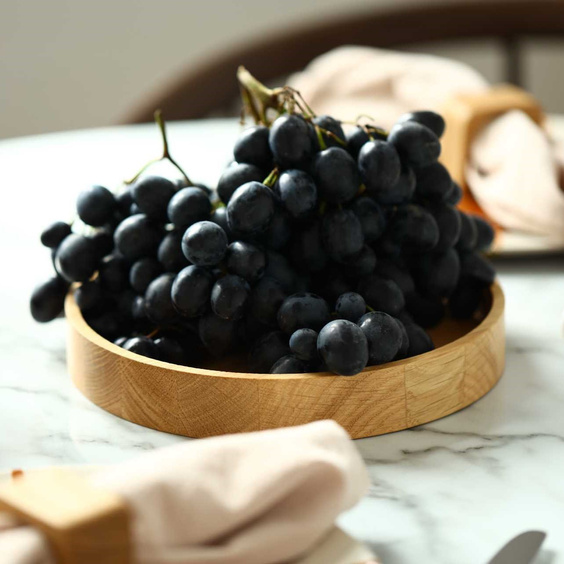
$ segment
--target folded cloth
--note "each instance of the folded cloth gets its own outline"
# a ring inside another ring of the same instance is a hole
[[[474,70],[464,64],[436,56],[394,52],[368,47],[344,46],[331,51],[312,61],[302,72],[290,77],[289,84],[298,90],[319,114],[330,114],[344,121],[355,121],[360,113],[372,116],[381,127],[390,128],[400,115],[409,111],[429,109],[439,112],[451,96],[486,92],[489,87],[487,81]],[[564,240],[564,193],[560,184],[564,167],[564,150],[552,142],[548,135],[521,111],[512,111],[494,120],[484,128],[474,140],[466,172],[466,180],[471,191],[482,208],[495,222],[506,228],[548,236],[554,239]]]
[[[145,564],[262,564],[289,562],[310,550],[332,527],[337,516],[357,502],[367,489],[369,481],[363,461],[344,429],[332,421],[322,421],[302,426],[254,433],[225,436],[189,442],[148,453],[134,460],[95,473],[90,477],[94,484],[123,496],[131,510],[134,562]],[[32,536],[33,542],[38,543],[43,539],[33,529],[26,527],[0,533],[0,555],[17,541],[16,535],[24,531]],[[47,564],[46,546],[43,540],[31,555],[26,544],[20,545],[21,552],[27,551],[27,559],[3,561],[8,563]]]

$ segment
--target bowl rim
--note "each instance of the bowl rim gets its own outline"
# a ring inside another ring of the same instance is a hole
[[[328,372],[281,374],[232,372],[180,365],[170,363],[154,359],[133,353],[122,348],[98,334],[87,324],[74,298],[74,291],[71,287],[65,300],[65,315],[69,324],[86,339],[102,349],[122,357],[126,360],[188,375],[195,375],[219,378],[260,380],[304,380],[322,377],[340,379],[344,377]],[[455,348],[471,342],[476,334],[486,331],[504,314],[505,298],[501,287],[496,280],[488,289],[490,296],[490,309],[482,321],[470,331],[459,338],[447,344],[420,355],[375,366],[367,366],[361,373],[345,378],[352,378],[359,375],[411,365],[423,357],[427,359],[434,355],[441,355]]]

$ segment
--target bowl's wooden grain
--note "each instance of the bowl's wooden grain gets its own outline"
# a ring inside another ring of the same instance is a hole
[[[336,420],[355,438],[384,434],[429,422],[460,410],[483,396],[496,384],[503,372],[505,358],[504,297],[500,286],[494,283],[484,305],[485,316],[480,323],[448,320],[432,332],[435,343],[442,346],[424,355],[366,369],[354,377],[312,374],[278,375],[237,373],[178,366],[146,358],[126,351],[99,336],[86,324],[71,294],[67,297],[65,311],[69,323],[68,368],[75,383],[85,396],[102,408],[124,419],[155,429],[191,437],[201,437],[295,425],[327,418]]]

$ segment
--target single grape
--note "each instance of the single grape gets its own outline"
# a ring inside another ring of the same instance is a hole
[[[209,303],[212,287],[214,283],[214,279],[211,273],[205,268],[193,265],[190,265],[179,272],[175,279],[171,289],[171,295],[172,301],[176,309],[185,317],[191,318],[205,313]]]
[[[339,296],[342,294],[353,290],[352,284],[346,280],[342,272],[342,267],[337,267],[333,265],[319,272],[315,273],[315,278],[312,287],[315,292],[330,303],[335,303]]]
[[[184,254],[182,248],[182,234],[177,231],[171,231],[165,235],[160,244],[157,253],[157,257],[165,271],[174,273],[178,272],[185,267],[189,265],[189,263]]]
[[[449,299],[449,307],[452,317],[456,319],[470,319],[478,309],[482,301],[484,292],[484,285],[477,281],[470,278],[463,277],[459,282],[457,287]]]
[[[137,214],[124,219],[118,226],[114,234],[114,242],[117,249],[123,256],[132,261],[148,256],[155,256],[159,245],[162,239],[162,231],[160,227],[152,221],[144,214]]]
[[[172,197],[168,204],[167,211],[168,219],[177,227],[185,229],[196,222],[209,219],[211,211],[211,205],[210,200],[206,193],[199,188],[193,187],[188,187],[180,190]]]
[[[274,279],[264,275],[255,285],[251,291],[250,302],[250,310],[253,316],[263,324],[271,326],[276,325],[278,311],[283,301],[288,295],[281,283]],[[272,365],[273,361],[265,370],[266,370]]]
[[[457,286],[461,270],[461,265],[458,254],[454,249],[451,248],[443,253],[424,254],[416,259],[414,269],[418,287],[425,296],[433,298],[442,298],[450,296]]]
[[[416,178],[414,170],[407,163],[401,163],[401,171],[397,181],[389,190],[380,190],[376,193],[372,195],[378,203],[387,206],[392,206],[406,204],[411,201],[416,191]]]
[[[139,295],[134,298],[131,305],[131,316],[134,320],[139,321],[147,321],[148,319],[146,310],[145,305],[145,300],[144,296]]]
[[[228,274],[217,280],[212,289],[211,294],[211,306],[214,313],[219,317],[226,319],[240,319],[244,316],[249,300],[250,288],[248,283],[242,278],[236,275]]]
[[[358,167],[363,182],[367,189],[367,193],[378,201],[379,194],[386,194],[390,192],[399,179],[401,170],[401,165],[399,156],[393,145],[385,141],[377,140],[366,142],[362,147],[358,156]]]
[[[297,277],[296,273],[293,269],[285,256],[274,251],[268,250],[266,253],[266,267],[264,275],[277,280],[282,285],[286,292],[291,293],[296,291],[296,281]]]
[[[74,291],[74,298],[77,305],[83,313],[89,311],[96,309],[102,309],[105,299],[104,294],[98,280],[93,280],[84,282]]]
[[[275,208],[274,197],[270,188],[258,182],[250,182],[238,187],[227,205],[227,218],[230,229],[235,233],[245,235],[252,235],[260,232],[267,228],[274,214]]]
[[[220,263],[226,253],[228,244],[227,236],[221,227],[214,223],[209,221],[201,221],[193,225],[187,229],[183,236],[181,246],[183,254],[189,261],[198,266],[214,266]]]
[[[383,278],[375,274],[371,274],[360,279],[357,290],[359,294],[363,296],[367,305],[372,308],[378,311],[387,313],[395,317],[405,306],[405,299],[401,290],[397,284],[391,280]]]
[[[200,317],[198,325],[198,331],[201,341],[209,352],[214,356],[219,357],[223,356],[235,348],[237,341],[237,325],[235,321],[223,319],[217,316],[212,311]]]
[[[303,373],[307,372],[307,368],[304,362],[292,355],[286,355],[276,361],[271,368],[270,371],[271,374],[290,374]]]
[[[133,319],[133,306],[136,299],[137,295],[133,290],[128,288],[123,291],[118,295],[114,295],[117,302],[117,310],[121,316],[125,319]],[[111,307],[114,310],[116,310],[115,302]]]
[[[397,123],[411,122],[415,122],[427,127],[439,138],[443,135],[445,128],[445,122],[442,116],[432,111],[416,111],[404,114],[398,119]]]
[[[60,315],[63,311],[65,298],[69,287],[68,283],[56,276],[35,288],[32,294],[30,302],[30,308],[31,314],[34,320],[42,323],[51,321]]]
[[[368,360],[368,344],[365,334],[359,326],[347,320],[339,319],[326,324],[319,333],[317,344],[318,353],[330,371],[343,376],[350,376],[359,373],[366,367]]]
[[[331,147],[315,155],[312,165],[313,178],[317,187],[319,198],[330,203],[341,204],[353,199],[358,192],[361,182],[358,170],[355,161],[346,150],[339,147]]]
[[[227,270],[231,273],[239,276],[251,283],[256,281],[263,276],[266,266],[266,255],[264,251],[249,243],[242,241],[235,241],[229,245],[225,256]]]
[[[383,278],[391,280],[397,284],[405,296],[415,291],[415,283],[409,271],[402,265],[387,259],[379,259],[376,269],[376,274]]]
[[[56,270],[69,282],[85,281],[93,275],[97,266],[98,258],[95,247],[90,239],[84,236],[72,233],[66,237],[56,250],[55,259]]]
[[[336,302],[335,311],[339,318],[348,320],[356,323],[366,312],[366,303],[363,297],[359,294],[355,292],[348,292],[339,296]]]
[[[41,242],[44,246],[55,250],[60,244],[71,232],[71,226],[67,223],[61,221],[57,221],[48,226],[41,234]]]
[[[359,278],[373,273],[377,264],[377,258],[373,249],[365,244],[357,255],[348,258],[341,262],[344,268],[344,272],[346,277],[354,281],[355,281]]]
[[[104,228],[98,230],[92,235],[89,238],[91,241],[96,253],[99,258],[102,258],[112,253],[114,249],[113,231]]]
[[[450,248],[455,246],[460,236],[462,222],[460,212],[452,206],[439,203],[437,204],[429,205],[428,209],[435,219],[439,228],[439,239],[434,249],[434,252],[443,252]]]
[[[102,289],[112,293],[118,293],[124,291],[129,285],[129,264],[123,257],[115,255],[111,255],[104,258],[100,264],[98,272],[99,272],[98,278]]]
[[[398,351],[396,355],[393,360],[400,360],[406,358],[408,354],[409,346],[409,336],[405,327],[402,321],[394,317],[394,319],[400,329],[401,335],[401,343]]]
[[[131,189],[133,200],[140,210],[150,218],[156,221],[166,221],[167,217],[167,208],[171,199],[176,192],[176,186],[169,180],[163,177],[157,176],[143,176],[134,183]]]
[[[163,361],[179,365],[184,365],[187,361],[187,356],[182,346],[176,339],[166,336],[155,339],[154,343],[158,351],[158,358]]]
[[[252,347],[249,354],[249,370],[254,373],[267,373],[277,360],[290,353],[287,335],[279,331],[272,331],[259,339]]]
[[[435,248],[440,238],[440,232],[436,221],[432,215],[426,210],[420,206],[413,204],[399,207],[393,217],[390,221],[387,236],[404,250],[412,252],[419,251],[429,251]]]
[[[131,267],[129,274],[129,284],[138,294],[144,294],[150,283],[158,276],[163,273],[163,268],[159,261],[152,257],[146,257],[136,261]]]
[[[257,244],[261,243],[270,249],[277,250],[282,249],[288,242],[292,234],[293,224],[289,213],[279,201],[275,201],[275,209],[271,220],[265,230],[255,236]]]
[[[153,340],[147,337],[134,337],[129,339],[128,339],[123,343],[122,348],[136,354],[155,359],[159,359],[160,356],[159,349]]]
[[[415,168],[428,166],[437,160],[441,151],[441,145],[435,133],[427,127],[418,123],[411,121],[396,124],[389,133],[388,140],[395,148],[402,159]]]
[[[117,203],[115,197],[108,189],[101,186],[93,186],[79,193],[77,201],[77,212],[80,218],[85,224],[93,226],[102,226],[110,220],[117,209]]]
[[[210,221],[217,224],[223,229],[227,236],[229,241],[233,239],[233,238],[227,222],[227,208],[224,206],[220,206],[214,210],[210,216]]]
[[[372,198],[366,196],[362,196],[354,199],[349,205],[349,209],[356,215],[360,222],[363,235],[366,242],[371,243],[377,240],[381,236],[385,229],[386,225],[386,221],[385,216],[381,208]]]
[[[228,203],[236,189],[249,182],[262,182],[265,178],[265,173],[256,166],[249,164],[233,162],[224,171],[218,182],[217,189],[217,193],[222,202]]]
[[[315,137],[311,126],[300,115],[294,114],[286,114],[277,118],[272,125],[269,135],[269,145],[274,158],[275,163],[284,169],[293,168],[299,168],[305,164],[312,156],[315,150]]]
[[[461,220],[461,228],[459,238],[455,247],[460,251],[472,251],[476,248],[478,241],[478,230],[473,217],[463,212],[459,212]]]
[[[416,356],[434,350],[434,345],[429,335],[425,332],[423,328],[415,324],[406,324],[405,328],[407,332],[409,340],[409,345],[407,353],[408,357]]]
[[[473,220],[476,227],[477,235],[476,250],[482,252],[489,250],[493,243],[495,235],[495,232],[491,224],[483,218],[479,216],[475,215],[469,215]]]
[[[170,273],[166,273],[159,276],[149,284],[144,296],[145,304],[145,311],[149,319],[158,325],[167,323],[173,320],[176,316],[176,311],[173,305],[171,297],[171,289],[176,276]]]
[[[494,282],[495,278],[495,271],[492,265],[484,258],[475,252],[464,252],[460,254],[460,266],[461,274],[465,276],[478,281],[488,286]]]
[[[452,179],[447,169],[440,162],[436,162],[424,167],[416,169],[416,196],[420,199],[440,202],[445,200],[449,195],[452,188]]]
[[[317,116],[313,119],[313,123],[320,128],[327,131],[320,132],[325,147],[319,147],[319,141],[316,136],[318,150],[334,146],[339,147],[346,145],[346,138],[340,122],[334,118],[328,115],[320,115],[322,116]]]
[[[304,226],[303,230],[295,234],[291,244],[291,249],[290,256],[293,263],[298,269],[307,272],[317,272],[321,270],[326,266],[328,259],[327,254],[324,249],[321,238],[321,226],[318,220]]]
[[[386,363],[392,361],[396,356],[402,346],[403,338],[401,329],[395,318],[381,311],[375,311],[364,314],[357,322],[366,337],[368,344],[368,353],[369,351],[368,365],[376,365]]]
[[[318,333],[312,329],[308,328],[303,328],[295,331],[291,336],[289,342],[290,349],[294,356],[299,359],[306,362],[313,362],[318,359],[317,350],[317,343]]]
[[[118,313],[111,311],[105,311],[99,314],[96,310],[88,313],[85,319],[90,327],[97,333],[108,340],[112,341],[119,335],[124,333],[124,325]]]
[[[361,224],[358,218],[351,210],[343,209],[329,211],[322,217],[321,235],[324,248],[328,255],[337,261],[343,261],[353,256],[361,251],[364,243],[364,238]]]
[[[245,129],[240,135],[234,146],[234,158],[236,162],[251,164],[263,169],[271,169],[273,164],[273,158],[269,143],[269,129],[264,126],[257,125]]]
[[[292,218],[297,219],[304,219],[311,215],[317,206],[317,188],[311,176],[305,172],[298,170],[287,170],[281,174],[275,186],[276,192]]]
[[[286,298],[281,305],[277,315],[278,324],[281,330],[290,335],[299,329],[306,328],[310,328],[319,331],[331,318],[330,310],[326,301],[321,297],[312,293],[301,293],[299,294],[294,294]]]
[[[445,204],[455,206],[459,203],[463,196],[463,192],[459,184],[453,181],[451,187],[450,191],[446,194],[443,200]]]

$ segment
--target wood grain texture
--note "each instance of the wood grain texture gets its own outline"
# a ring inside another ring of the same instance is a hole
[[[440,418],[464,408],[484,395],[494,386],[503,373],[505,355],[504,296],[497,282],[485,296],[481,321],[446,321],[430,333],[439,348],[420,356],[366,369],[354,377],[343,377],[327,374],[301,374],[279,375],[238,373],[178,366],[143,357],[124,350],[100,337],[86,324],[71,294],[67,297],[65,311],[70,326],[67,354],[69,372],[78,388],[92,401],[109,412],[133,422],[167,432],[193,437],[202,437],[296,425],[327,418],[336,420],[356,439],[404,429]]]
[[[131,548],[129,544],[129,514],[124,500],[113,493],[95,488],[85,479],[70,469],[53,468],[35,472],[27,472],[0,485],[0,510],[8,512],[22,522],[33,525],[41,530],[45,535],[58,564],[129,564],[131,560]]]

